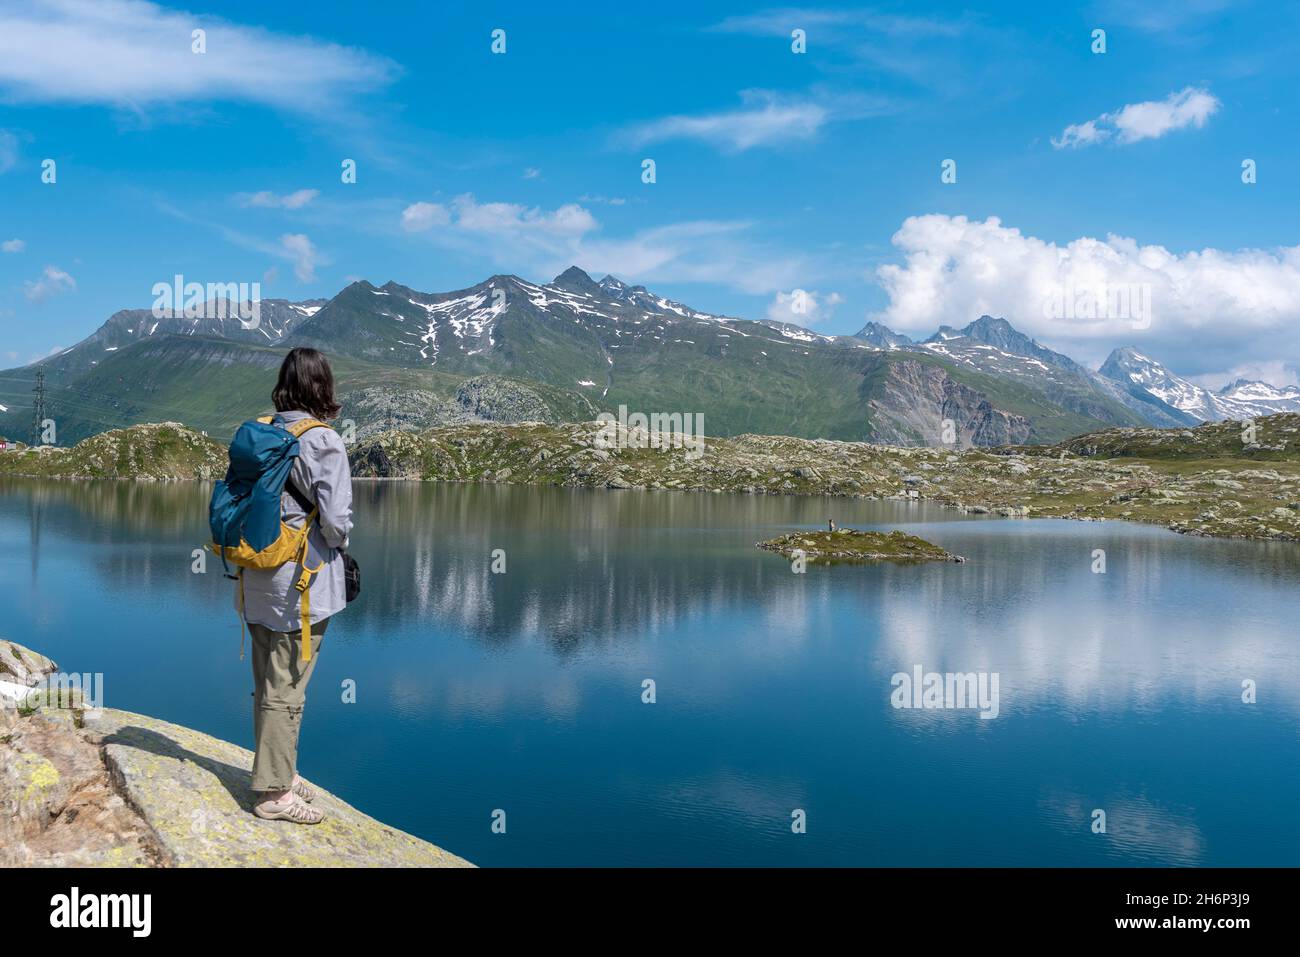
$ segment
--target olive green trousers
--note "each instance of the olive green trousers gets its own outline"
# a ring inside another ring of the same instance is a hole
[[[252,790],[257,791],[285,791],[291,787],[296,771],[298,743],[307,686],[316,664],[321,643],[329,618],[312,625],[312,653],[309,661],[301,662],[301,636],[299,632],[278,632],[257,624],[249,624],[254,685],[253,698],[255,754],[252,772]]]

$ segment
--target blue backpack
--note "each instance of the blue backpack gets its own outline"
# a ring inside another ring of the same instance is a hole
[[[307,662],[311,658],[309,593],[312,579],[325,563],[321,560],[314,568],[309,565],[308,532],[318,513],[313,505],[301,528],[295,528],[282,521],[281,497],[299,452],[299,438],[312,428],[329,428],[325,423],[310,418],[288,424],[279,416],[266,416],[241,424],[229,448],[229,466],[224,480],[215,483],[209,507],[209,523],[213,540],[209,548],[221,555],[227,577],[240,582],[239,609],[243,620],[243,568],[274,569],[292,561],[302,568],[294,587],[300,592],[301,658]],[[229,563],[240,567],[238,576],[229,574]],[[244,634],[241,623],[241,658]]]

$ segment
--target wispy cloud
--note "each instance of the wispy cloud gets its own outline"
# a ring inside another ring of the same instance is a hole
[[[1189,86],[1158,101],[1147,101],[1126,105],[1115,111],[1103,114],[1095,119],[1067,126],[1060,136],[1051,140],[1055,149],[1076,148],[1101,143],[1114,137],[1121,145],[1161,137],[1171,132],[1191,127],[1200,128],[1221,108],[1221,102],[1206,90]]]
[[[354,96],[387,85],[400,71],[392,61],[365,51],[305,37],[284,35],[203,15],[167,9],[144,0],[37,0],[0,5],[0,91],[9,101],[27,103],[95,103],[138,111],[151,105],[226,100],[250,102],[304,114],[329,114]],[[206,30],[206,53],[192,53],[191,34],[196,29]]]
[[[273,242],[239,231],[211,218],[203,218],[163,200],[155,200],[155,206],[162,213],[178,220],[208,229],[214,229],[227,241],[236,246],[292,264],[296,278],[303,283],[312,282],[316,277],[315,271],[319,266],[329,264],[330,260],[319,251],[307,235],[300,233],[285,233]],[[277,271],[268,282],[279,276]]]
[[[18,155],[18,137],[11,131],[0,129],[0,173],[6,172],[16,166]]]
[[[741,92],[742,106],[734,110],[692,115],[674,115],[631,126],[621,131],[615,138],[616,143],[636,148],[652,143],[678,139],[697,139],[729,152],[738,152],[761,146],[779,146],[812,140],[828,122],[876,114],[886,110],[885,101],[859,96],[791,96],[765,90],[747,90]]]
[[[467,193],[445,204],[422,202],[409,205],[402,211],[399,228],[475,259],[484,258],[507,270],[551,276],[576,262],[596,271],[636,277],[640,281],[717,283],[747,292],[767,294],[794,285],[797,277],[808,277],[812,271],[804,260],[751,239],[751,223],[703,220],[678,222],[641,230],[625,236],[605,236],[596,217],[582,205],[568,204],[549,209],[505,202],[481,202]]]
[[[804,30],[809,67],[829,73],[868,72],[884,75],[947,98],[958,91],[966,91],[987,72],[999,73],[1006,56],[1016,48],[1009,30],[992,28],[983,16],[966,12],[937,15],[912,15],[888,13],[871,9],[839,9],[783,7],[728,17],[708,28],[710,32],[763,38],[765,42],[790,44],[793,29]],[[973,50],[981,51],[982,56],[971,58]],[[1016,65],[1023,71],[1023,56]]]
[[[810,38],[819,43],[840,44],[852,41],[855,31],[867,31],[898,38],[905,37],[956,37],[968,28],[968,19],[964,16],[936,17],[921,17],[881,13],[873,10],[837,10],[792,7],[770,9],[748,14],[730,16],[710,28],[714,31],[755,35],[788,37],[794,28],[812,31],[824,30],[821,36]]]
[[[288,194],[280,195],[270,191],[261,191],[250,194],[240,194],[237,198],[241,205],[247,207],[280,208],[293,210],[301,208],[312,202],[319,194],[319,190],[313,189],[301,189]]]
[[[27,244],[21,239],[16,238],[0,242],[0,251],[7,253],[19,253],[25,250]]]
[[[1094,5],[1094,13],[1106,21],[1128,25],[1147,33],[1158,35],[1185,34],[1187,30],[1200,29],[1234,7],[1235,0],[1102,0]]]
[[[301,283],[313,282],[319,257],[316,247],[305,234],[284,234],[279,239],[279,249],[284,257],[293,263],[295,276]]]
[[[39,279],[24,282],[24,294],[29,301],[40,303],[56,295],[75,290],[76,283],[72,276],[65,271],[53,265],[47,265]]]

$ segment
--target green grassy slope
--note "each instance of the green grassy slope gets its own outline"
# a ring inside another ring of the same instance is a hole
[[[108,355],[88,373],[66,383],[55,373],[47,375],[47,406],[58,427],[59,444],[65,446],[102,431],[141,422],[178,421],[217,437],[227,438],[242,421],[271,410],[271,392],[285,348],[243,345],[223,340],[170,336],[139,343]],[[428,390],[440,396],[450,395],[463,378],[425,370],[379,365],[346,358],[332,359],[339,392],[375,385]],[[10,407],[9,414],[0,414],[0,432],[26,440],[30,422],[32,372],[29,368],[0,373],[0,403]]]
[[[47,410],[58,426],[58,445],[68,446],[90,435],[143,422],[178,421],[225,441],[242,421],[272,410],[271,393],[286,347],[265,347],[197,337],[169,336],[146,340],[106,355],[92,370],[68,381],[57,368],[47,372]],[[339,396],[370,387],[423,391],[441,399],[452,396],[466,376],[427,368],[386,365],[335,354],[330,356]],[[0,374],[0,403],[10,407],[9,413],[0,413],[0,434],[27,442],[30,429],[33,371],[30,367]],[[591,418],[591,408],[575,391],[534,383],[533,387],[557,419]]]

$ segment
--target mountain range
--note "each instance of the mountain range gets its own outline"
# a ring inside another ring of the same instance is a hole
[[[501,274],[463,290],[425,293],[391,281],[380,287],[358,280],[328,300],[262,300],[256,329],[232,319],[206,319],[140,309],[118,311],[79,344],[31,365],[0,372],[0,434],[28,439],[35,373],[45,371],[46,408],[59,427],[59,445],[108,429],[145,421],[177,420],[224,438],[244,419],[267,410],[276,368],[287,347],[312,344],[328,353],[345,411],[363,433],[391,426],[421,428],[452,421],[584,421],[603,411],[703,413],[706,433],[723,436],[750,432],[907,445],[1049,443],[1108,426],[1187,426],[1206,421],[1300,410],[1300,389],[1239,380],[1215,393],[1180,377],[1133,349],[1119,348],[1095,371],[1033,341],[1002,318],[981,316],[960,330],[945,326],[919,343],[874,322],[852,336],[829,336],[776,320],[748,320],[702,312],[611,276],[598,281],[574,266],[544,285]],[[209,303],[204,315],[233,315],[230,304]]]

